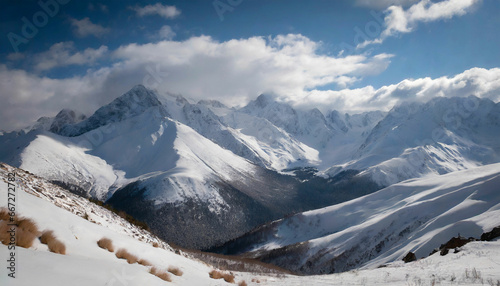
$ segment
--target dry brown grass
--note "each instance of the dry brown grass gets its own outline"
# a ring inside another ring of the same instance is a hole
[[[243,280],[244,281],[240,281],[238,284],[238,286],[247,286],[247,283]]]
[[[9,230],[9,226],[7,225],[7,221],[3,220],[0,220],[0,243],[1,241],[4,245],[8,245],[10,241],[10,235],[8,231]]]
[[[46,244],[48,244],[48,241],[56,239],[55,238],[55,237],[52,230],[45,230],[42,234],[40,238],[41,243]]]
[[[15,219],[18,226],[18,230],[22,230],[23,233],[30,233],[36,237],[38,237],[40,233],[36,224],[34,221],[28,218],[20,218],[16,216]]]
[[[215,279],[221,279],[222,277],[222,272],[216,270],[212,270],[209,274],[210,278]]]
[[[66,254],[66,248],[64,244],[60,241],[56,239],[52,239],[54,240],[49,240],[47,244],[48,247],[51,252],[59,254]]]
[[[172,282],[171,278],[169,274],[163,270],[160,270],[155,267],[152,267],[149,273],[156,276],[161,279],[168,282]]]
[[[235,283],[234,278],[235,278],[234,275],[233,275],[229,273],[224,273],[223,276],[224,280],[229,283]]]
[[[156,242],[153,242],[152,246],[153,244],[153,247],[158,248],[159,246],[160,245]]]
[[[37,237],[37,234],[21,228],[16,229],[16,245],[24,248],[28,248],[32,246],[34,242]]]
[[[9,219],[10,218],[8,209],[4,207],[0,208],[0,220],[8,221]]]
[[[257,283],[260,283],[260,280],[254,278],[250,281]]]
[[[183,271],[176,267],[172,266],[171,265],[168,269],[168,273],[169,272],[177,276],[181,276],[183,275]]]
[[[122,259],[126,259],[126,261],[130,264],[136,263],[139,261],[138,257],[130,253],[125,249],[121,248],[115,254],[117,258]]]
[[[110,252],[114,252],[114,248],[111,239],[104,237],[105,238],[101,238],[97,243],[97,244],[100,248],[108,250]]]
[[[47,245],[49,250],[50,251],[54,253],[61,254],[66,254],[66,247],[63,242],[62,242],[56,238],[53,231],[51,230],[45,230],[40,237],[40,242]]]
[[[215,279],[219,279],[223,278],[226,282],[230,283],[234,283],[234,275],[233,275],[230,273],[226,273],[213,269],[209,274],[210,278]]]
[[[138,260],[138,264],[145,266],[152,266],[152,263],[147,260],[141,258],[141,259]]]
[[[9,231],[13,228],[15,228],[15,244],[20,247],[27,248],[31,247],[39,234],[38,228],[36,224],[33,220],[25,218],[14,217],[14,222],[18,227],[14,226],[8,225],[10,220],[7,209],[3,208],[5,209],[0,210],[0,215],[2,219],[0,222],[0,240],[4,245],[8,245],[11,241],[11,233],[7,231]]]

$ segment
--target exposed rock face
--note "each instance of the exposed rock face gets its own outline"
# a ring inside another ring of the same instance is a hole
[[[412,252],[408,252],[408,253],[402,260],[406,263],[412,262],[417,260],[416,257],[416,255]]]
[[[483,233],[481,236],[481,241],[490,241],[498,237],[500,237],[500,226],[493,228],[493,230],[489,232]]]

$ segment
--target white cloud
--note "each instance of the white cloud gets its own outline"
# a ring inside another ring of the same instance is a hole
[[[482,0],[446,0],[434,3],[429,0],[422,0],[405,10],[400,6],[390,6],[386,11],[386,16],[384,20],[385,28],[378,39],[366,41],[358,45],[359,49],[371,44],[380,44],[387,38],[402,33],[408,33],[414,30],[418,23],[423,22],[430,22],[445,19],[449,19],[455,16],[461,16],[467,13],[477,4]]]
[[[49,70],[55,67],[59,67],[73,65],[84,65],[94,63],[97,59],[101,58],[106,54],[108,50],[107,46],[102,46],[97,49],[88,48],[81,52],[76,51],[73,42],[59,42],[50,47],[48,51],[40,53],[34,56],[34,69],[37,71],[42,71]]]
[[[390,61],[390,55],[383,54],[371,57],[360,55],[338,58],[317,54],[320,44],[300,35],[287,35],[267,39],[259,37],[222,42],[218,42],[207,36],[194,37],[182,42],[172,41],[164,41],[142,45],[132,44],[121,47],[114,52],[114,57],[123,61],[123,69],[145,71],[147,67],[157,67],[169,75],[163,79],[158,88],[197,99],[212,98],[222,100],[229,104],[241,104],[247,99],[261,93],[271,91],[281,94],[299,94],[308,89],[328,84],[336,84],[344,86],[366,75],[377,74],[385,70]]]
[[[107,101],[101,101],[93,92],[106,90],[103,82],[106,77],[105,71],[91,75],[61,79],[53,79],[46,77],[40,77],[22,70],[8,68],[4,65],[0,63],[0,86],[2,86],[2,91],[0,94],[0,99],[3,103],[0,108],[0,118],[1,122],[0,129],[9,130],[13,130],[25,127],[32,124],[42,116],[54,116],[58,111],[65,107],[70,107],[83,112],[89,112],[96,108],[95,104],[102,104]]]
[[[364,7],[372,9],[380,9],[382,10],[394,5],[405,7],[410,5],[418,1],[419,0],[366,0],[355,0],[355,5],[360,7]]]
[[[318,53],[321,44],[300,35],[286,35],[273,38],[256,37],[220,42],[206,36],[194,37],[184,41],[163,41],[143,45],[129,44],[109,52],[115,64],[96,70],[91,68],[85,75],[59,79],[54,79],[0,65],[0,85],[2,89],[0,96],[0,129],[12,129],[27,126],[42,116],[53,116],[63,108],[72,108],[88,113],[109,102],[135,85],[141,83],[157,89],[161,93],[170,92],[194,99],[217,99],[229,105],[243,105],[263,92],[271,92],[280,95],[282,99],[303,107],[316,107],[346,111],[362,111],[391,108],[394,104],[406,100],[427,100],[437,96],[467,96],[471,94],[500,101],[500,69],[487,69],[475,68],[451,77],[408,79],[396,84],[376,89],[370,86],[357,89],[348,89],[349,85],[363,77],[377,74],[385,70],[390,60],[390,55],[382,54],[374,56],[362,55],[339,57],[326,56]],[[73,58],[72,62],[84,62],[88,59],[84,52],[67,53],[70,58],[77,54],[82,55]],[[318,90],[324,84],[336,84],[342,90]],[[60,59],[54,59],[55,63],[60,65]],[[68,43],[59,43],[62,47]]]
[[[176,36],[176,34],[169,25],[165,25],[163,26],[162,26],[158,33],[158,37],[161,39],[170,40],[174,37]]]
[[[110,29],[97,24],[92,23],[88,17],[86,17],[81,20],[73,19],[75,18],[70,18],[71,25],[73,26],[75,34],[79,37],[85,37],[91,35],[92,35],[96,37],[100,37],[110,32]]]
[[[157,3],[153,5],[149,5],[142,7],[131,7],[131,9],[136,11],[138,16],[142,17],[144,16],[157,14],[167,19],[172,19],[180,15],[181,11],[174,6],[164,5],[160,3]]]
[[[319,106],[325,109],[337,109],[352,112],[360,112],[372,110],[388,110],[397,103],[408,100],[425,102],[435,97],[452,97],[457,96],[462,97],[473,95],[483,98],[488,98],[496,102],[500,102],[500,68],[487,69],[479,68],[473,68],[451,77],[442,77],[434,79],[429,78],[407,79],[395,84],[376,89],[371,86],[355,89],[345,89],[338,91],[328,90],[326,91],[314,90],[303,96],[293,100],[295,105],[307,107]]]
[[[125,92],[134,85],[142,83],[156,89],[161,93],[168,92],[180,94],[197,100],[206,98],[217,99],[229,105],[242,105],[264,92],[272,92],[292,97],[303,96],[308,90],[327,84],[336,84],[343,89],[364,76],[381,73],[390,62],[390,55],[383,54],[376,56],[360,55],[336,58],[317,53],[321,44],[300,35],[286,35],[273,38],[256,37],[220,42],[206,36],[194,37],[184,41],[163,41],[143,45],[129,44],[109,52],[115,64],[98,70],[89,70],[85,76],[59,79],[52,79],[20,70],[11,70],[4,66],[0,72],[1,86],[8,85],[8,89],[4,90],[1,96],[10,96],[6,99],[0,99],[4,103],[0,108],[0,128],[7,128],[11,125],[24,126],[44,115],[53,115],[63,108],[73,108],[85,111],[93,110]],[[59,43],[47,51],[45,60],[39,59],[38,68],[42,70],[61,65],[67,60],[75,63],[83,63],[91,59],[90,54],[99,54],[98,50],[71,52],[71,45],[67,43]],[[10,112],[17,109],[18,113]]]

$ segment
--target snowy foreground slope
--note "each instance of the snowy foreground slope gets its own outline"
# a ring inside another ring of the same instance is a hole
[[[267,262],[295,271],[310,274],[340,272],[356,269],[372,269],[391,262],[400,260],[411,250],[419,259],[428,256],[433,250],[459,234],[465,237],[479,238],[482,233],[491,231],[495,227],[500,226],[500,164],[493,164],[463,171],[411,180],[396,184],[372,194],[337,205],[295,215],[264,226],[226,245],[220,251],[227,253],[239,253],[246,252],[246,256],[255,257]],[[500,265],[492,262],[490,266],[500,270]]]
[[[17,266],[15,279],[7,277],[6,265],[7,247],[0,243],[0,285],[132,285],[230,285],[222,279],[216,280],[209,278],[208,273],[214,268],[201,262],[182,255],[175,254],[169,246],[160,241],[154,236],[132,225],[110,212],[51,184],[45,180],[7,165],[1,165],[0,172],[2,179],[0,193],[1,198],[7,198],[7,172],[16,172],[16,194],[17,214],[31,218],[36,222],[40,230],[50,229],[66,246],[66,255],[50,253],[46,246],[37,241],[28,249],[16,247]],[[234,272],[236,284],[244,280],[249,285],[457,285],[495,285],[500,279],[500,240],[491,242],[472,242],[463,247],[459,253],[442,256],[436,255],[407,264],[400,262],[393,263],[384,268],[352,271],[340,274],[317,276],[272,275],[255,273]],[[116,249],[123,248],[163,270],[173,265],[183,271],[183,276],[171,276],[171,282],[166,282],[148,273],[150,267],[134,264],[129,264],[124,260],[117,259],[114,254],[98,247],[96,241],[103,237],[111,238]],[[154,242],[159,243],[161,247],[155,248],[150,244]],[[6,206],[6,200],[1,199],[0,207]],[[83,218],[87,213],[87,220]]]

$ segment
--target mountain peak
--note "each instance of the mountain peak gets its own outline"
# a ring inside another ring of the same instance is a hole
[[[219,101],[217,100],[201,100],[197,102],[199,104],[216,108],[226,108],[228,107]]]
[[[87,119],[79,123],[70,125],[66,125],[57,133],[67,136],[76,136],[113,122],[118,122],[141,114],[151,107],[162,106],[155,92],[146,88],[141,84],[135,86],[130,90],[110,103],[100,108],[91,116]]]
[[[264,107],[275,101],[273,96],[266,94],[263,94],[259,95],[255,101],[254,101],[256,106],[263,108]]]
[[[62,109],[55,117],[53,120],[49,130],[50,131],[54,133],[58,133],[64,126],[70,124],[74,124],[86,119],[86,116],[75,111],[70,109]]]
[[[122,107],[127,106],[131,109],[139,107],[143,107],[148,108],[154,106],[160,106],[161,104],[155,92],[144,87],[144,86],[140,84],[135,86],[130,90],[121,96],[117,98],[112,102],[104,107],[113,107],[111,106]]]

